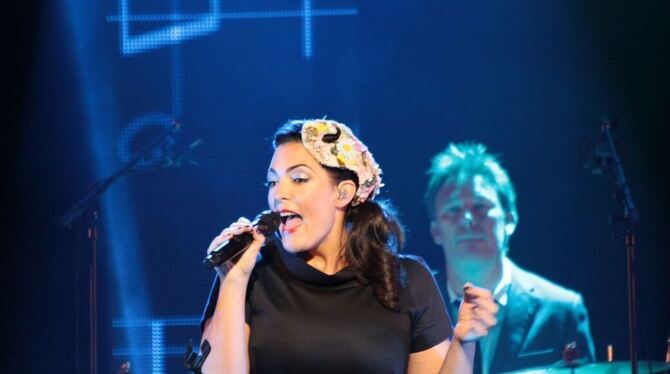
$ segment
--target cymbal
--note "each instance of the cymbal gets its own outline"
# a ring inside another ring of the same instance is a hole
[[[605,362],[585,364],[572,368],[566,367],[563,365],[558,365],[527,369],[518,371],[509,372],[505,374],[538,374],[542,373],[563,374],[627,374],[631,373],[631,365],[629,361],[616,361],[612,362]],[[658,361],[638,361],[638,373],[642,374],[657,373],[670,373],[670,363]]]

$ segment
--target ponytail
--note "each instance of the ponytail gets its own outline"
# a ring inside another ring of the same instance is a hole
[[[388,201],[366,201],[358,205],[349,207],[345,218],[349,228],[349,237],[345,252],[345,259],[355,272],[360,281],[371,284],[376,298],[386,308],[397,311],[399,310],[399,292],[401,285],[400,265],[397,253],[404,243],[404,230],[396,216],[396,212]]]

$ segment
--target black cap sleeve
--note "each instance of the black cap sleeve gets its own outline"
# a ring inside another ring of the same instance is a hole
[[[407,274],[407,286],[411,300],[410,311],[412,316],[411,353],[422,351],[433,347],[451,336],[453,332],[452,325],[447,313],[445,303],[429,267],[421,257],[415,256],[403,256],[401,260]]]

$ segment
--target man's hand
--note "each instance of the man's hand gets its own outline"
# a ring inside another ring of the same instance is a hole
[[[458,316],[458,320],[454,330],[454,338],[462,342],[470,342],[475,341],[487,335],[490,328],[497,323],[496,315],[498,311],[498,306],[494,300],[490,291],[486,289],[477,287],[468,282],[464,285],[463,292],[464,297],[459,309]]]

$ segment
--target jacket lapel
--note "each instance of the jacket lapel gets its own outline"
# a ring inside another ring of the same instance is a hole
[[[512,263],[512,281],[510,285],[508,302],[505,308],[505,313],[494,356],[490,367],[492,373],[504,371],[506,366],[510,364],[508,361],[512,358],[517,357],[519,352],[527,338],[527,334],[535,315],[538,305],[538,300],[532,293],[533,289],[527,289],[524,285],[522,279],[519,279],[519,269]]]

